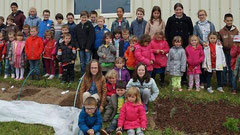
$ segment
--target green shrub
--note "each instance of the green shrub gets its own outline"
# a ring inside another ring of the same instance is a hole
[[[223,123],[224,124],[222,125],[230,131],[235,132],[239,132],[239,129],[240,119],[231,118],[227,118],[227,121]]]

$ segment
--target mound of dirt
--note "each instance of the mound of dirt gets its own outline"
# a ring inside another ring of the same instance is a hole
[[[181,99],[157,99],[159,100],[155,102],[154,107],[155,105],[155,110],[157,113],[155,117],[155,122],[157,127],[161,129],[164,129],[170,127],[175,129],[179,131],[183,131],[188,134],[195,134],[199,133],[202,134],[206,133],[209,135],[232,135],[233,133],[227,130],[222,124],[226,121],[226,117],[240,118],[240,106],[233,106],[226,103],[224,101],[214,102],[195,104],[188,101],[185,101]]]
[[[75,93],[71,93],[73,94],[69,94],[67,98],[63,99],[59,104],[59,105],[64,106],[73,106],[74,104]],[[80,108],[80,97],[78,96],[77,98],[76,107],[79,108]]]
[[[38,89],[26,89],[22,91],[21,94],[21,98],[28,96],[32,96],[40,92],[42,90]],[[15,94],[17,95],[13,95],[12,98],[14,100],[16,100],[19,94]]]

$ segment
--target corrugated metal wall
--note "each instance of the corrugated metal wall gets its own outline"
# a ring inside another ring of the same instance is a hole
[[[175,3],[180,2],[183,4],[185,13],[192,18],[194,24],[198,19],[196,14],[199,9],[205,9],[208,14],[208,19],[213,22],[218,30],[224,26],[223,18],[225,13],[229,12],[233,14],[234,18],[234,24],[240,29],[240,0],[131,0],[131,8],[132,8],[130,16],[129,15],[127,19],[131,22],[135,17],[135,10],[139,7],[143,7],[146,11],[145,19],[148,20],[150,16],[152,7],[155,5],[159,5],[161,7],[163,20],[166,22],[168,17],[174,13],[173,7]],[[20,10],[23,10],[26,16],[30,7],[37,7],[38,15],[41,16],[44,9],[49,9],[51,12],[51,18],[54,19],[54,15],[59,12],[65,16],[67,12],[74,12],[74,0],[0,0],[0,15],[3,15],[5,17],[11,13],[10,6],[11,2],[16,1],[18,4]],[[108,17],[106,20],[106,25],[110,26],[115,17]]]

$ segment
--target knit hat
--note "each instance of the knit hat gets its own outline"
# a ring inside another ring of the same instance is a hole
[[[233,39],[233,42],[240,42],[240,35],[235,35]]]

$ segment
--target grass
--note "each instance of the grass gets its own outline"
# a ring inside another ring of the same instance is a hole
[[[171,86],[169,84],[170,77],[167,74],[166,79],[166,87],[161,87],[158,81],[156,81],[158,85],[160,91],[159,98],[169,98],[171,99],[178,98],[195,103],[205,103],[209,102],[222,100],[232,105],[236,105],[236,106],[240,105],[240,101],[239,94],[235,95],[231,95],[231,88],[229,87],[224,87],[224,93],[221,93],[215,90],[214,93],[210,94],[205,90],[201,90],[200,92],[192,91],[191,92],[187,91],[187,86],[183,87],[184,90],[182,92],[174,91],[171,90]],[[34,132],[34,135],[50,135],[54,134],[53,128],[40,125],[34,125],[24,124],[16,122],[9,122],[7,123],[0,123],[0,135],[4,134],[15,135],[32,135]],[[27,86],[46,87],[55,87],[61,89],[65,89],[76,90],[78,83],[78,81],[76,81],[70,85],[61,85],[59,79],[54,78],[56,79],[50,80],[45,80],[43,79],[39,81],[27,81],[25,85]],[[173,130],[175,129],[167,128],[162,130],[158,129],[154,129],[148,128],[148,130],[144,133],[147,135],[154,135],[154,134],[158,135],[162,134],[163,135],[168,135],[169,133],[175,135],[184,135],[184,133],[179,131]],[[3,79],[3,76],[0,76],[0,82],[8,83],[15,86],[19,87],[21,86],[23,81],[15,81],[12,79]],[[79,79],[80,72],[76,72],[75,76],[76,74],[75,80]],[[216,88],[216,80],[212,80],[213,88],[217,89]],[[103,128],[107,126],[106,122],[103,126]],[[149,114],[151,118],[151,109],[150,110]],[[150,104],[150,108],[152,108],[153,108],[152,104]]]
[[[42,125],[40,125],[34,124],[36,125],[30,124],[25,124],[17,122],[13,121],[15,122],[4,122],[0,123],[0,135],[53,135],[54,133],[54,132],[53,128]]]

